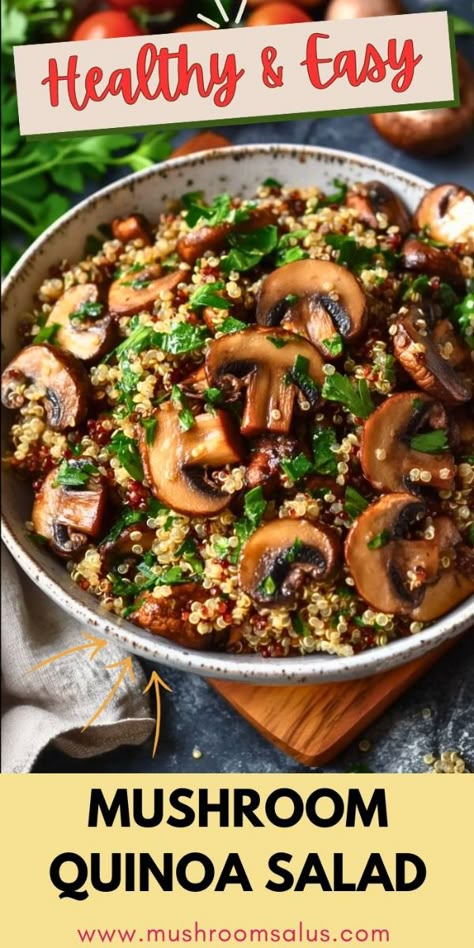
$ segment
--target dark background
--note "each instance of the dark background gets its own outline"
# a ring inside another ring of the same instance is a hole
[[[35,772],[307,772],[305,768],[272,746],[225,703],[202,678],[161,667],[160,672],[173,690],[172,694],[162,694],[163,710],[160,744],[155,761],[151,757],[151,741],[139,748],[125,748],[87,761],[71,759],[51,747],[42,754],[35,768]],[[341,772],[364,769],[380,772],[423,772],[427,770],[423,754],[456,748],[474,770],[474,640],[472,631],[468,633],[435,668],[413,687],[361,737],[369,742],[369,749],[362,751],[357,742],[322,771]],[[351,151],[385,161],[435,182],[454,181],[474,189],[474,133],[463,148],[440,158],[419,160],[394,149],[381,139],[364,116],[322,119],[226,127],[221,130],[234,144],[277,142],[319,145]],[[413,1],[408,4],[411,11],[428,11],[436,6],[474,20],[472,0],[459,0],[454,4]],[[457,46],[474,64],[474,40],[461,37]],[[203,756],[195,760],[192,750],[197,747]],[[177,143],[190,136],[188,132],[176,137]],[[146,662],[147,675],[153,666]]]

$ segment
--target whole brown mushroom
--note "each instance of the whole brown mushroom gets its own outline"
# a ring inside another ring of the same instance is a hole
[[[453,108],[424,109],[399,112],[376,113],[369,116],[371,122],[380,135],[397,148],[418,155],[434,156],[452,151],[463,141],[474,126],[474,73],[467,61],[458,54],[458,70],[459,74],[460,106]]]
[[[343,20],[368,17],[397,15],[405,12],[401,4],[396,0],[332,0],[329,5],[326,12],[326,20]]]

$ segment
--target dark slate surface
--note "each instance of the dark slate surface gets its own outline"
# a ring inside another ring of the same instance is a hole
[[[162,668],[161,672],[174,693],[164,695],[161,740],[156,760],[152,761],[150,744],[137,748],[127,748],[84,762],[71,759],[51,748],[44,752],[35,768],[37,772],[197,772],[308,772],[305,768],[272,746],[226,704],[201,678]],[[371,746],[363,752],[357,742],[322,771],[345,772],[363,767],[378,772],[424,772],[427,768],[423,761],[423,754],[456,747],[474,770],[474,637],[469,633],[436,667],[408,692],[362,736]],[[474,137],[455,153],[438,159],[418,160],[389,147],[374,131],[365,116],[355,116],[232,127],[222,130],[234,143],[279,142],[314,144],[347,150],[377,158],[436,182],[452,180],[474,188]],[[451,11],[472,18],[471,0],[460,0],[455,4],[448,4]],[[463,38],[459,47],[474,62],[474,42]],[[410,3],[410,9],[420,11],[432,8],[431,1]],[[195,746],[203,753],[199,760],[192,757]],[[147,664],[145,671],[149,673],[153,666]]]

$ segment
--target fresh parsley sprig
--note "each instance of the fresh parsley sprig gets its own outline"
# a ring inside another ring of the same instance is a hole
[[[322,391],[322,397],[328,400],[339,402],[352,412],[355,417],[366,419],[374,410],[374,405],[366,379],[360,379],[356,381],[356,385],[354,385],[348,376],[336,372],[331,375],[326,377]]]

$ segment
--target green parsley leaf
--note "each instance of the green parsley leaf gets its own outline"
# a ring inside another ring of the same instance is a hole
[[[202,307],[208,306],[220,309],[230,309],[232,302],[221,297],[217,291],[224,288],[224,284],[221,280],[213,283],[209,283],[199,286],[192,294],[189,300],[189,309],[196,310]]]
[[[77,487],[85,486],[88,482],[90,477],[99,473],[96,465],[87,461],[73,461],[63,460],[58,468],[54,484],[54,486]]]
[[[336,444],[336,434],[333,428],[327,428],[318,426],[313,430],[312,439],[312,445],[314,461],[314,470],[317,474],[336,477],[337,473],[337,459],[335,453],[330,448]]]
[[[189,430],[195,423],[195,419],[187,398],[178,385],[172,385],[171,400],[178,413],[181,430],[185,431]]]
[[[135,510],[127,507],[101,542],[101,547],[115,542],[126,527],[139,522],[143,522],[147,515],[143,511]]]
[[[232,553],[231,560],[234,564],[237,562],[241,547],[251,534],[256,530],[259,525],[267,507],[267,503],[264,497],[262,488],[259,486],[246,493],[244,499],[244,516],[235,523],[235,533],[239,541],[239,545]]]
[[[326,377],[322,391],[322,397],[328,400],[339,402],[351,411],[358,418],[367,418],[374,411],[374,406],[366,379],[358,379],[355,387],[348,377],[336,372],[331,375]]]
[[[244,272],[258,265],[264,257],[270,253],[277,247],[278,239],[278,231],[276,225],[268,225],[247,233],[231,234],[229,238],[231,249],[227,255],[221,259],[221,270],[228,275],[233,270]]]
[[[102,312],[103,307],[102,303],[86,302],[80,305],[74,312],[70,313],[69,318],[71,320],[77,320],[81,322],[90,319],[94,320],[100,317]]]
[[[120,463],[134,480],[142,482],[144,478],[143,468],[136,441],[125,435],[123,431],[117,429],[114,433],[107,447],[108,451],[117,457]]]
[[[154,441],[156,428],[157,424],[157,417],[149,417],[141,419],[141,424],[145,431],[145,441],[148,446],[152,445]]]
[[[293,563],[297,560],[300,553],[303,547],[303,543],[300,538],[296,538],[292,545],[288,550],[285,556],[285,561],[288,563]]]
[[[293,367],[289,373],[289,379],[300,389],[311,404],[315,403],[319,396],[319,389],[315,381],[309,375],[309,361],[307,357],[297,355]]]
[[[240,320],[230,316],[225,318],[223,322],[219,328],[219,332],[227,334],[241,331],[247,328],[247,324]]]
[[[378,549],[386,545],[391,539],[391,535],[389,530],[385,529],[375,536],[369,541],[367,543],[368,548],[372,550]]]
[[[279,181],[272,177],[267,177],[262,183],[265,187],[281,189],[282,185]]]
[[[368,502],[366,498],[361,495],[356,489],[351,486],[348,486],[345,491],[344,504],[344,509],[352,521],[355,519],[368,507]]]
[[[469,293],[464,299],[454,307],[452,314],[459,328],[464,340],[471,349],[474,349],[474,293]]]
[[[57,333],[61,326],[57,323],[43,325],[31,341],[35,344],[49,343],[54,346]]]
[[[278,337],[266,336],[267,340],[271,343],[278,349],[282,348],[287,345],[287,340],[280,337]]]
[[[335,333],[332,337],[328,339],[324,339],[322,343],[330,354],[334,357],[341,355],[343,351],[343,339],[339,333]]]
[[[332,183],[338,190],[332,194],[326,195],[324,199],[317,206],[324,206],[334,204],[343,204],[346,198],[348,187],[346,183],[337,178],[334,178]]]
[[[206,389],[204,393],[205,402],[211,406],[215,406],[221,404],[223,400],[223,393],[219,388],[211,387]]]
[[[224,558],[227,556],[229,549],[229,540],[224,537],[214,535],[212,538],[212,543],[213,549],[216,555],[220,558]]]
[[[367,267],[372,263],[374,250],[358,244],[355,238],[337,234],[327,234],[324,241],[330,246],[338,250],[337,262],[341,265],[345,265],[349,270],[360,270]]]
[[[282,459],[280,462],[280,466],[290,481],[294,483],[309,474],[313,469],[313,464],[304,454],[300,453],[295,457],[291,459]]]
[[[291,614],[291,621],[293,630],[296,634],[301,636],[305,636],[310,634],[310,628],[308,624],[303,619],[300,613],[295,612]]]
[[[410,438],[410,447],[415,450],[425,453],[431,454],[435,454],[439,452],[443,452],[449,449],[449,445],[447,437],[447,431],[443,429],[439,429],[416,435]]]
[[[464,35],[474,35],[474,23],[464,18],[449,12],[449,19],[455,36]]]
[[[277,587],[275,582],[271,575],[269,575],[259,584],[258,588],[260,592],[267,596],[272,596],[275,592]]]
[[[182,557],[190,564],[196,575],[201,575],[204,571],[204,564],[202,559],[197,550],[197,543],[191,536],[187,536],[186,538],[175,554],[177,558]]]

